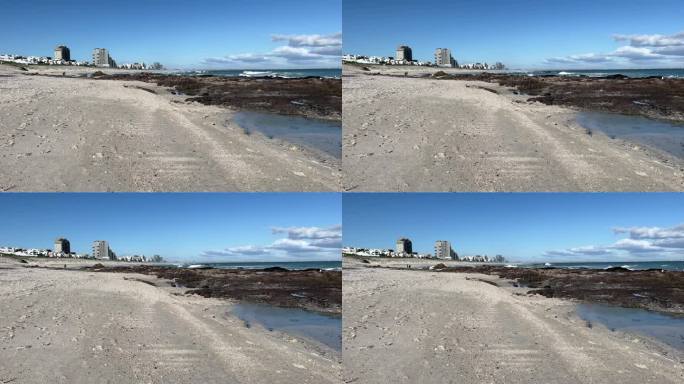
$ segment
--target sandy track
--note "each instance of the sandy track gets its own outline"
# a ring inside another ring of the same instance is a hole
[[[540,297],[515,296],[511,291],[482,282],[465,279],[475,277],[492,280],[492,276],[364,268],[344,270],[343,354],[345,365],[345,381],[357,383],[532,383],[676,383],[684,377],[684,370],[680,361],[663,353],[649,342],[633,336],[611,332],[599,325],[589,328],[573,314],[573,305],[559,300]]]
[[[164,289],[128,279],[135,278],[156,281],[148,276],[18,268],[8,269],[5,263],[0,270],[0,382],[35,383],[100,383],[123,382],[148,383],[265,383],[274,382],[297,383],[326,383],[340,382],[341,363],[333,352],[321,352],[306,343],[281,334],[268,332],[258,327],[245,328],[244,323],[226,312],[231,307],[229,303],[192,296],[175,296],[172,289]]]
[[[314,155],[303,149],[256,134],[248,135],[231,121],[232,112],[218,107],[183,103],[184,97],[171,95],[166,89],[147,83],[36,76],[29,76],[6,69],[0,80],[0,190],[23,191],[318,191],[339,190],[341,174],[339,160]],[[137,86],[153,90],[157,95],[135,87]]]
[[[453,81],[368,75],[358,69],[345,67],[343,79],[343,189],[353,191],[657,191],[684,190],[684,165],[682,161],[652,153],[642,148],[598,134],[589,135],[573,121],[573,112],[566,108],[524,102],[527,97],[508,95],[503,87],[487,83],[470,81]],[[477,87],[496,89],[499,95]]]

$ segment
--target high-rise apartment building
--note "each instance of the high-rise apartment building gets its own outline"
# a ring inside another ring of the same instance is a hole
[[[399,46],[396,50],[396,55],[395,59],[397,60],[412,61],[412,51],[410,47],[402,45],[403,46]]]
[[[449,241],[438,240],[435,243],[434,249],[435,253],[435,257],[438,259],[456,259],[456,253],[452,249]]]
[[[97,67],[115,67],[115,62],[110,56],[107,49],[103,48],[95,48],[92,55],[93,57],[93,65]]]
[[[69,254],[70,252],[70,242],[65,238],[57,238],[54,243],[54,253],[59,254]]]
[[[402,255],[403,254],[409,255],[412,254],[412,243],[409,239],[405,238],[400,238],[396,243],[396,248],[395,253]]]
[[[107,241],[99,240],[93,242],[92,251],[92,256],[96,259],[110,259],[110,255],[109,248]]]
[[[62,45],[58,46],[54,49],[54,59],[57,60],[71,61],[70,55],[70,51],[68,47]]]
[[[456,60],[452,56],[450,50],[447,48],[437,48],[435,51],[435,65],[442,67],[456,67]]]

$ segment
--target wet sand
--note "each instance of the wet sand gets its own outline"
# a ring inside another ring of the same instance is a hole
[[[31,75],[12,67],[0,65],[0,191],[334,191],[339,190],[341,177],[340,160],[281,140],[272,140],[258,133],[248,135],[232,119],[235,109],[189,101],[187,96],[174,95],[169,88],[146,82],[73,78],[89,72],[83,68],[61,68],[58,72],[66,71],[68,76],[54,76],[55,69],[31,69],[42,75]]]
[[[371,383],[446,383],[531,383],[679,383],[684,375],[683,356],[674,350],[644,337],[618,331],[612,332],[598,323],[590,327],[575,312],[575,304],[571,301],[534,295],[527,296],[524,288],[503,288],[506,281],[490,275],[459,273],[445,273],[361,267],[357,262],[348,262],[343,273],[344,319],[343,338],[344,378],[346,382]]]
[[[590,133],[576,122],[576,109],[527,100],[531,97],[514,93],[511,87],[483,81],[443,80],[383,73],[384,69],[373,68],[370,72],[346,65],[343,69],[343,189],[350,191],[684,191],[684,161],[668,154],[620,139],[613,139],[599,132]]]
[[[246,327],[243,321],[229,312],[235,301],[183,294],[183,289],[175,288],[156,277],[138,274],[106,273],[21,267],[15,260],[0,258],[0,382],[35,383],[86,383],[103,382],[182,383],[194,382],[219,383],[231,382],[240,383],[282,382],[287,383],[340,383],[342,366],[339,353],[282,332],[271,332],[259,326]]]

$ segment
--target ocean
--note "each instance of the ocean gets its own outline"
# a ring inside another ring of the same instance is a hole
[[[340,68],[318,68],[316,69],[271,69],[249,70],[204,70],[188,71],[174,72],[177,74],[188,76],[208,75],[226,77],[271,77],[294,78],[310,77],[308,76],[327,78],[333,78],[340,79],[342,73]]]
[[[220,269],[261,269],[273,267],[279,267],[291,270],[317,269],[328,270],[341,270],[342,266],[342,261],[301,261],[299,262],[228,262],[206,263],[189,263],[175,264],[180,268],[195,268],[208,267]]]
[[[567,262],[563,263],[550,263],[520,264],[519,267],[533,268],[550,267],[566,269],[604,269],[612,267],[621,267],[633,270],[662,269],[676,271],[684,271],[684,261],[647,261],[635,262],[625,261],[623,262],[583,262],[571,263]]]
[[[679,69],[617,69],[595,70],[552,70],[530,71],[513,71],[510,73],[515,73],[526,74],[530,76],[547,76],[551,75],[556,76],[573,76],[602,77],[620,74],[632,78],[639,78],[655,76],[657,77],[674,78],[684,78],[684,68]]]

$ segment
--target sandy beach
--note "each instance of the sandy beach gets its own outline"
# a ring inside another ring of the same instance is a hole
[[[346,382],[367,383],[399,382],[406,383],[531,383],[679,383],[684,375],[682,356],[662,345],[631,333],[613,332],[600,325],[589,326],[574,313],[575,304],[571,301],[524,294],[525,288],[504,288],[501,279],[489,275],[458,273],[443,273],[362,267],[357,261],[346,260],[343,281],[344,310],[343,351],[345,366],[344,378]],[[501,286],[495,286],[481,280],[493,281]]]
[[[205,298],[195,295],[183,295],[184,290],[149,275],[32,268],[25,268],[14,259],[0,258],[0,362],[0,383],[100,383],[123,382],[150,383],[185,383],[192,382],[215,383],[259,383],[272,382],[295,383],[341,383],[341,362],[339,353],[278,331],[270,332],[257,325],[246,327],[244,322],[228,312],[235,303],[231,301]],[[71,268],[77,263],[66,262]]]
[[[590,134],[576,122],[576,109],[528,101],[528,96],[514,94],[510,88],[488,82],[419,78],[426,70],[410,72],[408,77],[399,76],[396,69],[384,69],[373,66],[367,72],[356,66],[344,66],[343,71],[343,189],[348,191],[684,191],[684,163],[681,159],[620,139],[612,139],[599,132]]]
[[[74,77],[97,69],[32,67],[28,73],[12,66],[0,65],[0,173],[0,191],[324,191],[339,190],[341,176],[339,159],[310,151],[306,148],[275,139],[270,139],[258,133],[248,134],[231,120],[235,109],[186,101],[187,97],[173,94],[170,88],[137,81],[97,80]]]

